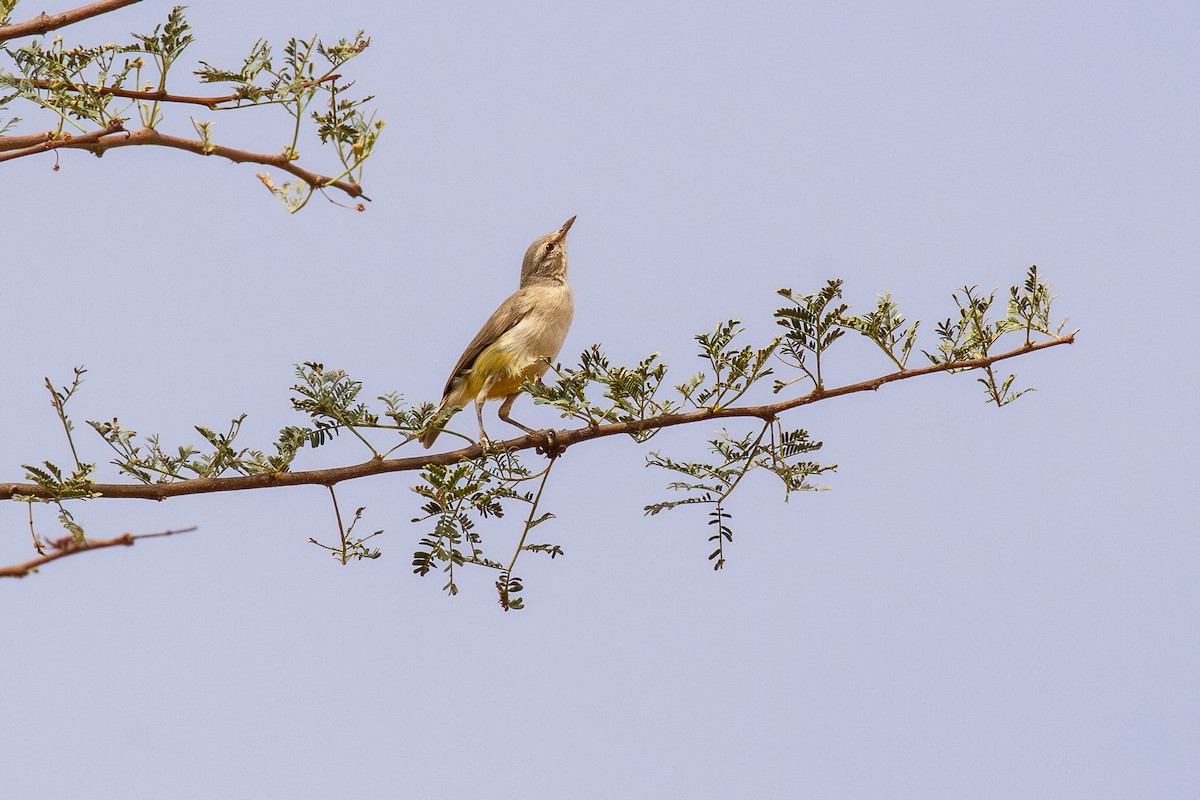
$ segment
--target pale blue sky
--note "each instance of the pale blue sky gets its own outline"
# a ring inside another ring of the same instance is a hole
[[[525,246],[575,213],[570,256],[578,310],[564,359],[596,341],[623,363],[659,350],[678,379],[698,368],[691,335],[738,316],[759,342],[771,335],[777,287],[810,291],[839,276],[856,308],[888,289],[932,331],[956,286],[1008,287],[1035,261],[1055,287],[1080,342],[1013,362],[1020,383],[1040,390],[1002,411],[985,406],[973,376],[937,377],[803,409],[788,418],[826,443],[823,459],[841,464],[830,492],[783,499],[772,479],[751,480],[732,502],[735,537],[724,574],[711,572],[702,514],[641,515],[669,478],[642,468],[644,448],[612,439],[568,451],[544,501],[559,518],[538,531],[566,548],[565,559],[524,561],[527,611],[501,614],[488,574],[465,575],[456,599],[410,573],[419,501],[402,474],[342,486],[344,505],[367,505],[366,527],[386,527],[381,560],[342,568],[305,540],[334,532],[325,490],[312,488],[148,502],[93,502],[78,512],[92,535],[199,525],[196,535],[61,561],[25,581],[0,584],[0,770],[12,798],[499,797],[1182,798],[1200,795],[1200,601],[1194,439],[1196,275],[1200,205],[1196,8],[1192,3],[609,3],[257,4],[213,0],[188,10],[198,38],[188,59],[234,64],[257,37],[368,32],[374,44],[352,71],[390,122],[366,177],[370,208],[360,215],[317,201],[294,218],[279,210],[248,168],[171,152],[73,153],[0,165],[0,244],[6,278],[0,480],[20,479],[22,462],[70,459],[40,381],[89,367],[76,418],[113,418],[173,442],[246,411],[248,444],[264,445],[287,423],[293,362],[318,359],[365,380],[368,392],[435,400],[450,366],[479,323],[514,286]],[[283,146],[285,122],[262,110],[215,117],[217,141],[271,151]],[[169,6],[151,1],[65,32],[67,40],[104,41],[153,27]],[[887,371],[870,349],[848,341],[834,353],[834,382]],[[6,563],[29,556],[23,506],[0,507],[0,548]],[[715,427],[664,432],[653,447],[688,457]],[[313,465],[362,459],[350,442],[312,456]],[[518,418],[550,423],[554,415],[521,400]],[[89,459],[105,460],[102,442],[82,433]],[[516,528],[508,520],[494,531],[496,550]]]

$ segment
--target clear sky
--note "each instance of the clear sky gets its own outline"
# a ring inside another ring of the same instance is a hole
[[[496,797],[1181,798],[1200,796],[1200,527],[1194,506],[1199,144],[1195,3],[364,3],[208,3],[189,9],[198,40],[184,60],[235,65],[257,37],[368,32],[374,43],[352,71],[389,123],[367,175],[368,212],[348,212],[319,200],[288,217],[245,167],[173,152],[70,153],[0,165],[0,246],[5,282],[0,480],[21,480],[21,463],[70,458],[40,382],[88,366],[76,419],[113,419],[177,443],[246,411],[246,443],[264,447],[288,423],[292,363],[312,359],[350,371],[372,396],[397,389],[413,401],[434,400],[462,346],[515,283],[524,247],[577,213],[569,253],[578,309],[563,359],[596,342],[626,364],[658,350],[680,379],[699,368],[691,336],[735,316],[765,342],[780,286],[806,292],[837,276],[857,309],[887,289],[928,328],[951,313],[950,290],[965,284],[1006,288],[1037,262],[1080,334],[1078,343],[1011,362],[1020,385],[1039,389],[1003,411],[987,406],[971,375],[911,381],[792,413],[840,467],[826,492],[783,499],[773,478],[750,481],[731,503],[735,537],[724,573],[712,573],[702,514],[642,515],[669,478],[642,467],[646,448],[614,438],[568,451],[547,491],[544,536],[563,545],[566,558],[524,560],[527,611],[501,614],[489,574],[467,574],[455,599],[411,572],[419,500],[402,474],[342,486],[345,506],[363,505],[384,557],[343,568],[305,540],[335,535],[325,490],[306,488],[149,502],[95,501],[77,511],[92,536],[199,525],[197,534],[62,560],[27,580],[0,584],[0,770],[10,798]],[[287,121],[264,110],[221,116],[216,141],[268,151],[284,146]],[[68,41],[105,41],[153,27],[168,7],[151,1],[64,32]],[[832,358],[835,383],[888,371],[871,349],[848,341]],[[0,507],[0,550],[6,563],[30,557],[24,506]],[[652,447],[693,457],[715,426],[665,432]],[[311,456],[310,465],[362,460],[349,441]],[[518,418],[549,425],[555,415],[521,399]],[[86,459],[105,461],[104,443],[80,430]],[[494,530],[497,551],[516,529],[508,519]]]

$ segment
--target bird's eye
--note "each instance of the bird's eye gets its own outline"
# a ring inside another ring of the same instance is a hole
[[[555,250],[557,246],[555,243],[549,243],[547,246],[547,253],[553,253]]]

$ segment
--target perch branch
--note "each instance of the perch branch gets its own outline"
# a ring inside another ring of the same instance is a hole
[[[763,405],[698,410],[661,415],[644,419],[555,431],[553,437],[555,452],[587,440],[718,419],[748,417],[770,420],[785,411],[835,397],[861,392],[878,390],[886,384],[937,373],[984,368],[997,362],[1060,345],[1074,343],[1074,333],[1037,343],[1031,343],[1003,353],[975,359],[935,364],[895,372],[871,379],[830,389],[815,390],[799,397]],[[162,500],[178,496],[301,485],[334,485],[340,482],[385,473],[420,470],[429,465],[449,465],[484,455],[481,445],[473,445],[443,453],[391,459],[375,458],[356,465],[298,472],[267,473],[220,478],[199,478],[159,484],[91,484],[89,491],[106,498]],[[53,492],[36,484],[22,483],[0,483],[0,501],[18,495],[54,499]],[[517,451],[545,447],[546,435],[538,432],[495,443],[496,449]]]

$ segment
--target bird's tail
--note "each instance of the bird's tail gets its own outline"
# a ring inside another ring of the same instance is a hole
[[[444,399],[431,418],[429,429],[418,439],[425,449],[429,449],[434,443],[442,431],[444,427],[453,413],[443,414],[446,407]]]

